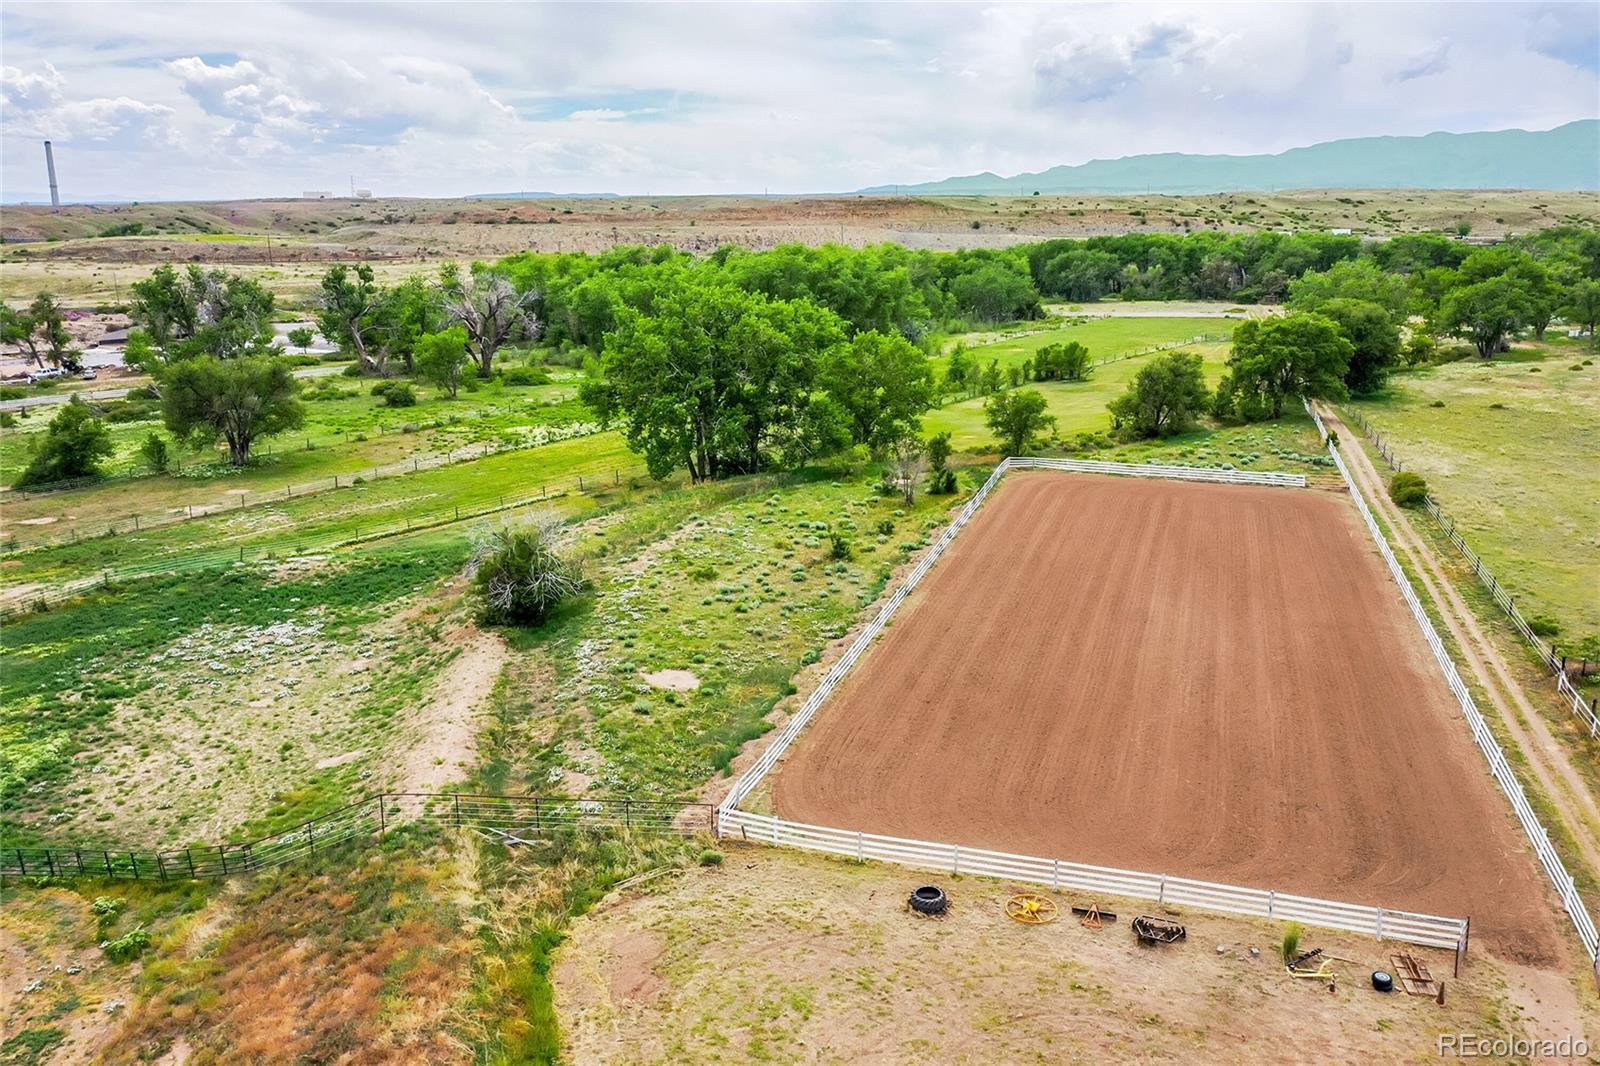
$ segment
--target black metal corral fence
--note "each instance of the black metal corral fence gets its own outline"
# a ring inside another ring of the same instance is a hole
[[[510,845],[529,843],[546,834],[563,831],[631,829],[689,835],[714,832],[715,808],[712,804],[672,799],[582,798],[529,795],[505,796],[459,793],[380,793],[317,817],[276,834],[245,842],[204,845],[164,851],[70,846],[0,847],[0,881],[34,877],[169,881],[221,878],[275,868],[349,844],[373,844],[393,828],[421,823],[472,831]]]

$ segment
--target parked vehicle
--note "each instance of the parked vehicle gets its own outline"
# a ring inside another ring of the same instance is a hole
[[[86,381],[91,381],[96,379],[98,375],[97,369],[91,367],[85,367],[80,374],[80,379]]]
[[[59,368],[42,368],[28,372],[27,379],[31,385],[58,379],[64,376],[64,371]]]

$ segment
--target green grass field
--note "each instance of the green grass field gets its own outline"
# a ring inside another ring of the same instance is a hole
[[[1157,345],[1189,340],[1199,336],[1231,335],[1239,322],[1233,319],[1173,317],[1169,318],[1090,318],[1078,319],[1063,327],[968,347],[968,358],[979,370],[996,360],[1002,370],[1021,363],[1044,345],[1076,341],[1088,348],[1092,359],[1102,359]],[[947,354],[933,360],[935,372],[942,378],[948,359]]]
[[[1435,498],[1529,616],[1547,614],[1562,626],[1556,642],[1600,634],[1600,468],[1595,460],[1600,433],[1600,369],[1592,349],[1564,339],[1484,363],[1475,359],[1396,376],[1383,397],[1350,403],[1382,433],[1408,469],[1423,474]]]

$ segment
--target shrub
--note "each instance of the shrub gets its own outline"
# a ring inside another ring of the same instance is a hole
[[[341,373],[344,377],[358,378],[364,375],[361,368],[358,364],[353,363],[346,366]]]
[[[22,487],[97,475],[99,461],[113,454],[114,446],[103,422],[94,416],[86,404],[69,401],[52,419],[34,456],[15,483],[16,487]]]
[[[119,424],[150,420],[159,417],[159,411],[150,404],[129,401],[125,399],[108,402],[104,409],[104,418],[107,423]]]
[[[415,393],[408,383],[397,382],[383,393],[384,406],[392,408],[412,407],[418,403]]]
[[[139,956],[150,944],[150,935],[140,926],[117,938],[103,943],[102,947],[108,959],[116,964],[131,961]]]
[[[835,560],[846,561],[853,559],[854,555],[850,539],[840,532],[832,532],[830,536],[830,557]]]
[[[9,400],[22,399],[28,395],[24,389],[8,386],[6,387],[0,387],[0,400]]]
[[[1299,952],[1299,947],[1303,930],[1299,923],[1289,923],[1284,932],[1280,946],[1280,954],[1285,964],[1290,963]]]
[[[712,867],[721,866],[724,861],[724,857],[723,853],[714,849],[708,848],[701,852],[699,859],[699,865],[706,867]]]
[[[397,383],[387,380],[380,380],[372,385],[369,390],[369,395],[379,397],[386,395],[390,388]]]
[[[1421,475],[1411,472],[1401,472],[1394,475],[1390,482],[1389,493],[1394,503],[1404,507],[1419,507],[1426,501],[1428,493],[1425,480]]]
[[[949,495],[957,492],[958,486],[956,472],[950,469],[935,470],[930,479],[928,491],[930,495]]]
[[[139,386],[128,390],[124,398],[130,401],[137,401],[142,400],[159,401],[160,397],[154,388],[150,386]]]
[[[0,412],[0,428],[14,428],[17,424],[17,419],[9,412]]]
[[[884,536],[888,536],[893,534],[895,530],[895,524],[893,520],[888,518],[884,518],[878,522],[876,529],[879,534]]]
[[[170,461],[169,449],[164,439],[155,433],[150,433],[140,445],[139,454],[142,461],[156,474],[164,473],[168,468]]]
[[[582,592],[587,585],[578,563],[563,556],[555,540],[556,523],[548,521],[517,528],[502,526],[493,531],[475,554],[473,582],[482,604],[482,617],[487,623],[532,626],[541,625],[557,607]]]
[[[524,366],[507,368],[501,371],[500,376],[506,386],[515,387],[522,387],[546,385],[551,382],[550,374],[544,368]]]

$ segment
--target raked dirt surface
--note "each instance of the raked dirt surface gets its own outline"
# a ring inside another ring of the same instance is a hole
[[[1182,876],[1470,919],[1475,939],[1505,957],[1540,966],[1564,962],[1551,896],[1404,605],[1345,493],[1070,475],[1026,474],[1008,477],[780,767],[772,795],[778,813],[798,821]]]

